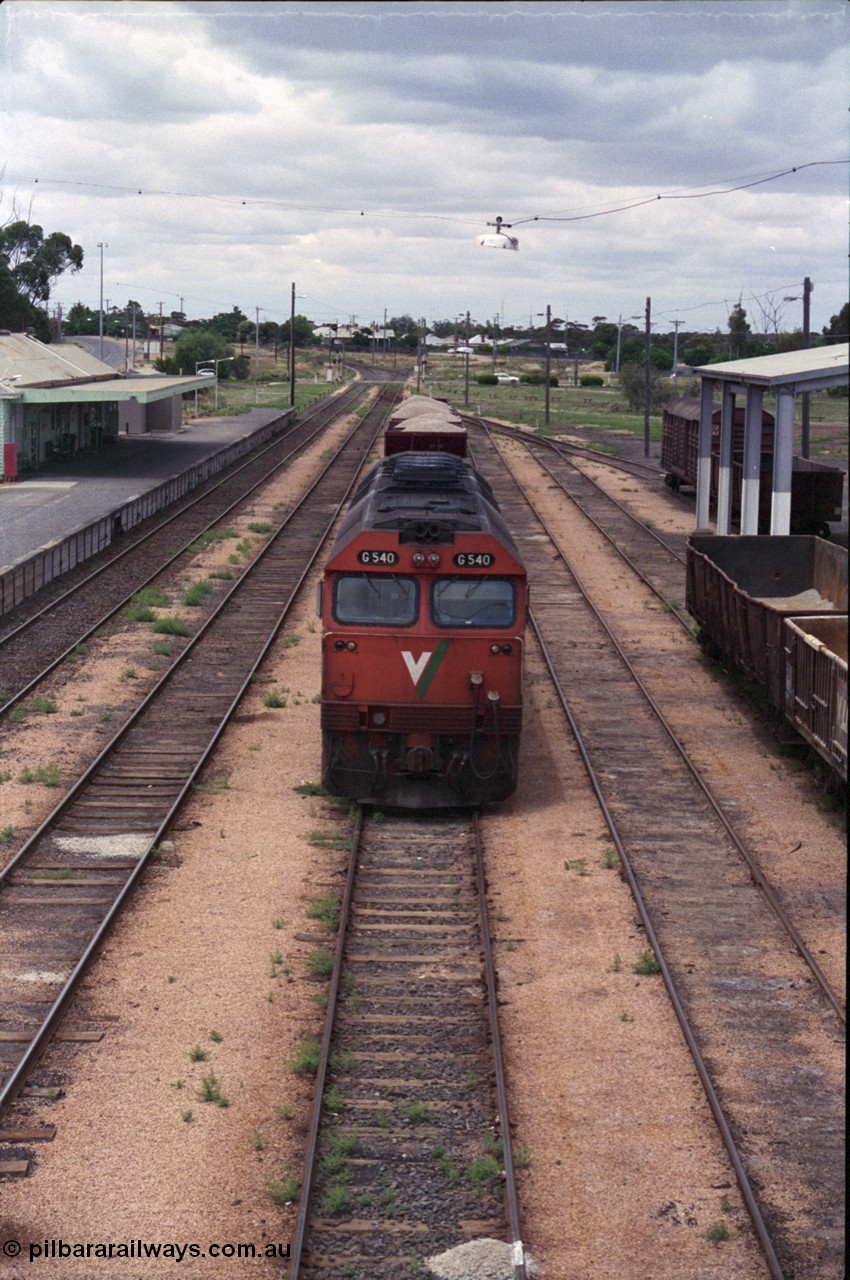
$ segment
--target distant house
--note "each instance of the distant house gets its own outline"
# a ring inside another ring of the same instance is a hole
[[[120,376],[114,370],[75,344],[47,345],[24,333],[0,332],[0,480],[13,480],[21,473],[36,470],[54,457],[69,458],[80,451],[97,449],[114,441],[118,435],[175,430],[182,422],[182,395],[207,385],[202,377]]]

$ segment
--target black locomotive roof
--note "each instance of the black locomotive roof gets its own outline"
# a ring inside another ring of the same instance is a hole
[[[407,452],[386,457],[371,470],[358,487],[340,527],[337,545],[364,531],[399,531],[402,542],[450,543],[456,532],[490,533],[507,546],[515,556],[519,556],[489,484],[467,460],[438,452]]]

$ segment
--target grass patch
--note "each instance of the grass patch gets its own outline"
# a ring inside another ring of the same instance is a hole
[[[132,597],[132,603],[154,608],[159,608],[168,607],[171,602],[170,596],[161,588],[154,586],[148,586],[143,588]]]
[[[57,704],[51,698],[38,695],[31,699],[28,705],[28,710],[36,714],[55,714],[57,710]]]
[[[191,545],[189,550],[194,553],[201,552],[211,545],[219,543],[229,539],[237,538],[238,534],[235,530],[229,528],[221,530],[205,530]]]
[[[644,976],[651,976],[660,973],[660,965],[651,949],[640,952],[637,962],[632,967],[634,973]]]
[[[329,1111],[334,1114],[339,1114],[346,1108],[346,1101],[342,1092],[335,1083],[325,1093],[323,1097],[324,1104]]]
[[[417,1099],[408,1099],[401,1102],[399,1109],[404,1119],[412,1124],[418,1124],[425,1123],[430,1117],[430,1111],[427,1104]]]
[[[214,1073],[211,1073],[203,1078],[198,1094],[199,1099],[204,1102],[214,1103],[221,1107],[228,1107],[229,1101],[221,1092],[219,1083]]]
[[[298,1179],[292,1173],[286,1173],[281,1180],[272,1180],[267,1183],[267,1189],[274,1204],[280,1206],[290,1205],[296,1201],[300,1187]]]
[[[706,1239],[716,1246],[725,1241],[731,1238],[731,1233],[723,1220],[714,1224],[707,1229],[705,1233]]]
[[[273,709],[286,708],[288,699],[285,694],[281,695],[276,691],[269,691],[262,698],[263,705],[268,708]]]
[[[307,917],[321,921],[330,931],[335,933],[339,928],[340,898],[315,898],[311,899],[306,911]]]
[[[177,617],[172,616],[159,619],[154,622],[153,629],[155,633],[185,637],[191,635],[191,630],[187,624]]]
[[[313,977],[322,978],[330,977],[334,964],[334,953],[326,948],[318,948],[309,954],[306,959],[306,965],[309,972]]]
[[[183,595],[183,604],[190,607],[196,607],[200,606],[205,598],[213,589],[212,583],[207,579],[202,579],[191,585]]]
[[[326,1216],[340,1216],[348,1212],[351,1206],[351,1199],[348,1187],[339,1183],[334,1183],[326,1189],[321,1204],[321,1212]]]
[[[308,1075],[315,1076],[317,1072],[320,1058],[320,1046],[315,1036],[307,1033],[290,1061],[290,1067],[296,1075],[306,1076]]]
[[[38,767],[33,771],[26,766],[19,776],[18,781],[25,786],[36,783],[52,787],[60,785],[61,775],[58,766],[52,764]]]
[[[475,1191],[480,1194],[493,1187],[501,1179],[501,1168],[498,1161],[492,1155],[483,1155],[475,1158],[469,1166],[469,1178]]]

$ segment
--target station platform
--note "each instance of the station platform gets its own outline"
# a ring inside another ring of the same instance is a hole
[[[86,526],[93,525],[118,509],[175,476],[192,470],[198,463],[233,444],[267,432],[271,424],[288,416],[287,411],[274,408],[258,408],[234,418],[217,417],[190,420],[174,432],[118,437],[112,445],[97,452],[84,452],[67,462],[54,461],[42,465],[38,471],[25,473],[18,481],[0,485],[0,574]]]

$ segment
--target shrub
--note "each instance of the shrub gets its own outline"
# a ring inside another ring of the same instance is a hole
[[[476,381],[479,385],[486,386],[498,385],[498,378],[493,374],[480,374],[476,377]]]
[[[580,376],[579,381],[580,385],[584,387],[599,387],[604,386],[604,380],[602,376],[585,374]]]

